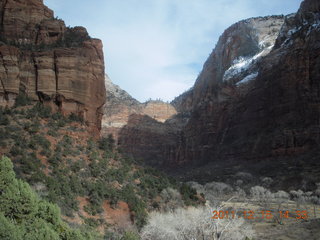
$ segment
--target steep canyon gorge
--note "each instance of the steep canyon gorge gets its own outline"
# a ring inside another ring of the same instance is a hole
[[[291,210],[300,205],[300,200],[309,201],[309,209],[313,208],[314,217],[298,223],[295,218],[283,225],[282,220],[266,221],[267,228],[262,230],[260,218],[255,228],[257,239],[275,239],[276,233],[289,235],[306,236],[319,235],[319,218],[315,215],[320,202],[320,1],[303,0],[297,13],[285,16],[279,15],[251,18],[237,22],[224,31],[205,63],[192,88],[178,96],[171,103],[158,100],[140,102],[110,80],[105,69],[102,41],[91,37],[83,26],[67,27],[42,0],[0,0],[0,172],[0,225],[11,226],[0,229],[0,238],[9,231],[19,230],[22,237],[17,239],[29,239],[28,234],[43,234],[38,229],[64,240],[81,239],[154,239],[160,235],[157,227],[162,228],[160,232],[185,234],[181,239],[187,239],[192,231],[200,236],[200,231],[191,229],[209,227],[207,234],[221,236],[231,222],[243,236],[234,239],[249,239],[254,234],[242,228],[252,225],[245,222],[221,221],[225,227],[222,231],[212,230],[212,213],[211,204],[218,209],[243,209],[242,204],[250,201],[255,209],[265,210],[266,203],[273,197],[274,213],[278,213],[281,204],[291,206]],[[149,225],[156,237],[145,236]],[[173,239],[164,234],[158,239]],[[20,186],[28,190],[21,195]],[[178,214],[188,214],[177,219]],[[3,194],[5,187],[10,194]],[[33,204],[24,204],[29,199]],[[21,207],[23,211],[15,213]]]
[[[285,16],[273,16],[252,18],[235,23],[224,32],[206,62],[193,87],[168,104],[160,101],[139,102],[113,83],[105,75],[103,54],[101,41],[90,37],[84,27],[67,28],[63,21],[54,17],[53,11],[47,8],[41,0],[1,0],[0,13],[1,18],[0,67],[0,106],[13,106],[17,96],[23,94],[35,101],[40,101],[57,111],[67,114],[74,113],[84,119],[97,136],[99,129],[104,137],[112,133],[118,146],[123,152],[148,164],[162,168],[204,166],[208,164],[218,165],[226,169],[262,163],[281,158],[298,165],[305,160],[304,156],[314,162],[319,153],[320,122],[319,95],[319,63],[319,1],[304,0],[297,14]]]
[[[117,132],[119,147],[135,158],[143,159],[146,163],[163,169],[182,168],[180,175],[187,175],[191,178],[206,180],[219,178],[223,175],[227,176],[241,170],[254,172],[258,174],[276,175],[283,169],[290,168],[298,170],[299,166],[318,166],[320,128],[319,130],[320,112],[319,104],[320,78],[319,68],[320,60],[319,23],[320,19],[319,2],[307,0],[302,3],[298,13],[285,16],[274,16],[254,18],[241,21],[228,28],[221,36],[215,48],[205,63],[202,70],[193,87],[188,91],[177,97],[171,104],[178,112],[163,123],[152,116],[147,116],[141,111],[126,112],[125,117],[127,124]],[[293,177],[304,177],[305,173],[292,173]],[[199,171],[193,170],[194,166],[199,166]]]

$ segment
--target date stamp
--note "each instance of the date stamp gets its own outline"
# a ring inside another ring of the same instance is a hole
[[[231,210],[233,211],[227,211],[221,210],[219,211],[215,211],[211,212],[213,213],[212,219],[230,219],[241,218],[250,220],[257,219],[274,219],[272,218],[288,219],[307,220],[308,218],[308,212],[299,210],[295,211],[280,211],[274,212],[266,210],[267,211],[254,211],[250,210],[244,211],[238,211],[238,212]]]

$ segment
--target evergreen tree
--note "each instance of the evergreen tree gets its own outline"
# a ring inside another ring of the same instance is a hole
[[[6,157],[2,157],[0,160],[0,240],[20,240],[24,239],[33,240],[77,240],[96,239],[99,237],[93,238],[90,233],[83,233],[77,230],[73,230],[65,223],[61,219],[60,210],[56,205],[39,199],[28,184],[21,180],[16,179],[13,169],[13,165],[10,159]]]

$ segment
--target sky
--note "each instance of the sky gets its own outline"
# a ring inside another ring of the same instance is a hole
[[[106,71],[111,80],[139,101],[143,102],[149,99],[161,99],[165,101],[170,101],[185,91],[192,87],[205,61],[214,48],[219,37],[227,27],[238,21],[252,17],[282,14],[288,14],[296,12],[300,6],[301,0],[89,0],[44,0],[45,4],[55,12],[55,16],[63,19],[68,27],[81,26],[86,27],[91,37],[103,40]]]

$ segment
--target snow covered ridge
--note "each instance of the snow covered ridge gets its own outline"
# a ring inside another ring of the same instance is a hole
[[[282,43],[281,47],[287,47],[293,44],[293,37],[301,33],[304,34],[300,36],[308,37],[312,31],[320,31],[320,14],[318,13],[309,13],[312,14],[312,18],[308,20],[304,18],[300,20],[300,24],[299,26],[295,25],[290,28],[286,31],[279,34],[286,37],[285,41]]]
[[[257,72],[253,72],[255,73],[252,73],[248,75],[240,81],[236,83],[237,86],[241,84],[246,83],[248,82],[256,79],[259,73]]]
[[[234,60],[231,66],[228,70],[226,70],[223,77],[223,81],[227,81],[243,73],[249,69],[255,62],[257,60],[258,60],[264,56],[266,56],[272,49],[274,45],[272,45],[265,48],[254,56],[245,58],[246,57],[240,57]],[[261,46],[264,46],[264,43],[262,42],[258,44]]]

